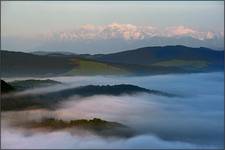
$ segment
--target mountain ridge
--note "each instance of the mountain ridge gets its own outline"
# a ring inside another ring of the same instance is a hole
[[[68,52],[64,56],[64,52],[60,53],[56,53],[43,55],[37,55],[29,53],[19,52],[5,51],[1,50],[2,64],[2,76],[60,76],[64,75],[68,76],[79,75],[145,75],[155,74],[176,73],[203,72],[209,72],[213,71],[224,70],[224,51],[219,51],[204,47],[194,48],[189,47],[180,45],[174,46],[166,46],[144,47],[132,50],[108,54],[97,54],[93,55],[87,54],[74,54],[70,55]]]
[[[59,91],[55,91],[47,93],[38,93],[32,94],[28,93],[17,95],[16,94],[8,95],[2,97],[1,102],[1,107],[2,111],[15,110],[19,110],[31,108],[44,108],[53,109],[58,106],[56,105],[63,101],[68,100],[69,97],[74,96],[85,97],[89,97],[97,95],[108,95],[112,96],[127,95],[133,95],[141,93],[146,94],[162,96],[169,97],[175,97],[179,95],[177,95],[157,90],[148,89],[141,87],[129,84],[119,84],[117,85],[89,85],[76,87],[65,89],[63,89]],[[25,82],[21,82],[21,87],[24,83]]]
[[[195,57],[195,55],[191,55],[192,54],[198,54],[200,58],[201,54],[203,57],[203,53],[219,53],[224,53],[224,51],[217,51],[209,48],[201,47],[197,48],[193,48],[181,45],[177,45],[175,46],[162,46],[148,47],[144,47],[136,49],[119,52],[115,53],[107,54],[103,54],[93,55],[95,59],[104,61],[109,62],[122,62],[120,61],[115,61],[105,60],[107,59],[111,59],[109,58],[113,56],[117,57],[122,55],[124,57],[123,55],[127,54],[131,55],[132,54],[138,54],[142,53],[146,54],[149,53],[153,53],[157,58],[155,59],[162,59],[162,57],[170,56],[171,58],[171,54],[173,51],[173,55],[177,56],[177,54],[181,55],[182,53],[186,55],[187,54],[189,54],[190,56],[188,57]],[[147,56],[145,55],[143,55],[142,59]],[[101,58],[105,56],[107,58],[103,58]],[[122,59],[127,62],[127,57],[126,60]],[[137,63],[132,63],[135,64],[139,64]],[[182,56],[183,58],[185,57],[183,56]],[[133,62],[135,60],[134,58]],[[134,55],[137,56],[139,55]],[[137,58],[136,56],[135,58]],[[96,56],[98,57],[95,57]]]

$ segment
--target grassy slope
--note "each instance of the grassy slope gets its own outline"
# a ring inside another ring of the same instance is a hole
[[[82,75],[135,75],[158,74],[173,73],[194,72],[223,69],[223,61],[222,54],[213,54],[218,52],[201,50],[201,51],[195,55],[196,51],[194,49],[189,55],[189,49],[184,51],[185,55],[179,51],[185,47],[171,47],[178,49],[172,53],[174,54],[169,53],[162,50],[159,53],[158,50],[153,51],[153,53],[158,55],[149,55],[149,49],[152,50],[151,48],[145,48],[138,50],[127,52],[122,52],[118,54],[111,54],[102,60],[91,58],[82,58],[82,56],[73,56],[69,57],[61,56],[39,56],[26,53],[18,52],[3,51],[1,52],[3,60],[2,61],[2,77],[19,76],[40,76],[44,77],[49,76],[56,76],[67,75],[71,76]],[[110,62],[110,59],[119,59],[118,62]],[[186,57],[186,52],[188,54]]]
[[[191,61],[172,59],[174,60],[163,61],[152,64],[146,65],[138,65],[134,64],[130,65],[124,64],[113,64],[82,58],[77,58],[72,60],[72,64],[74,65],[74,68],[68,72],[67,71],[64,75],[72,76],[81,75],[122,75],[143,74],[152,74],[157,73],[159,74],[173,72],[182,72],[182,69],[192,70],[196,70],[201,69],[205,67],[209,64],[205,61]]]
[[[172,60],[158,62],[151,65],[157,66],[172,67],[192,67],[196,69],[201,68],[207,67],[209,63],[205,61],[197,60],[189,60],[191,61],[187,60],[171,59]]]
[[[64,74],[67,75],[112,75],[125,74],[129,74],[129,72],[127,70],[104,63],[91,60],[83,59],[79,59],[81,58],[77,59],[72,60],[72,61],[76,66],[75,68]]]

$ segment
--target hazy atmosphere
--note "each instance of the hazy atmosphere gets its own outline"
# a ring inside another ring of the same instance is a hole
[[[223,100],[224,82],[223,72],[204,74],[175,75],[136,77],[121,77],[117,78],[111,77],[66,77],[50,78],[74,86],[93,84],[103,85],[107,84],[111,85],[121,83],[132,84],[151,89],[160,89],[172,93],[176,93],[187,98],[176,97],[172,98],[145,94],[113,96],[101,95],[87,98],[71,97],[67,102],[60,104],[56,111],[38,110],[23,111],[19,113],[10,112],[3,115],[2,120],[3,125],[2,132],[2,143],[4,148],[31,148],[35,145],[35,148],[73,148],[74,146],[77,148],[158,148],[195,148],[206,147],[219,148],[223,147],[223,136],[224,130],[223,122],[224,104]],[[43,132],[37,134],[31,132],[27,134],[25,130],[13,129],[7,129],[4,125],[6,117],[20,121],[25,117],[32,119],[45,116],[50,114],[58,118],[71,119],[89,118],[98,117],[107,120],[116,121],[128,125],[136,130],[140,135],[127,139],[105,139],[94,135],[87,137],[71,136],[68,131],[48,133]],[[52,87],[43,89],[46,92],[52,89]]]
[[[150,149],[224,149],[224,1],[159,1],[111,1],[107,2],[99,1],[2,1],[1,7],[1,149],[8,149],[139,149],[143,148]]]
[[[35,51],[68,51],[76,53],[109,53],[149,46],[182,45],[193,47],[207,47],[219,50],[223,50],[224,46],[223,42],[224,34],[224,1],[194,2],[137,2],[87,2],[55,2],[9,2],[2,2],[1,16],[2,22],[1,29],[2,45],[2,49],[8,50]]]

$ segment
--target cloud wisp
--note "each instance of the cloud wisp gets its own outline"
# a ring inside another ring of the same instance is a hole
[[[79,149],[84,148],[90,148],[95,149],[101,148],[108,149],[117,148],[121,149],[134,148],[200,148],[200,147],[196,145],[183,142],[171,142],[165,141],[152,135],[144,135],[135,137],[128,139],[104,139],[100,137],[93,135],[89,135],[89,137],[83,137],[73,136],[70,134],[66,132],[55,132],[43,134],[43,133],[32,135],[34,136],[25,136],[19,131],[14,131],[4,130],[2,134],[2,136],[7,137],[2,139],[2,147],[7,149],[8,148],[15,148],[22,149],[26,148],[47,149],[71,149],[75,148],[75,147]]]
[[[147,88],[154,89],[158,89],[184,95],[186,97],[166,97],[143,94],[114,96],[104,95],[99,95],[83,98],[75,96],[67,99],[67,101],[59,104],[56,110],[35,110],[8,112],[2,113],[2,131],[1,140],[4,148],[19,148],[17,146],[21,141],[20,148],[30,148],[32,146],[39,148],[185,148],[222,148],[224,145],[223,141],[224,125],[224,109],[223,105],[224,101],[224,94],[223,83],[224,79],[222,71],[217,73],[207,73],[176,75],[163,75],[123,78],[125,77],[103,77],[99,76],[93,77],[56,77],[55,80],[62,81],[75,85],[98,84],[109,84],[126,83],[133,84]],[[7,125],[7,121],[24,121],[43,118],[45,116],[55,117],[59,119],[68,120],[101,118],[101,119],[120,123],[132,128],[138,133],[136,136],[126,139],[122,139],[116,138],[107,140],[92,134],[89,136],[81,137],[77,135],[71,135],[70,132],[62,131],[49,132],[47,133],[40,132],[32,134],[25,134],[22,130],[13,128]]]

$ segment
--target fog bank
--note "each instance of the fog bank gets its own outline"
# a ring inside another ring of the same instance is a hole
[[[2,148],[93,148],[200,148],[224,148],[224,72],[218,72],[216,73],[208,73],[169,75],[146,76],[140,77],[104,77],[100,76],[90,77],[57,77],[52,79],[65,83],[65,88],[91,84],[104,85],[108,84],[112,85],[117,84],[131,84],[150,89],[159,90],[184,96],[182,97],[168,97],[145,94],[115,96],[103,95],[99,95],[83,98],[75,96],[68,98],[68,101],[60,103],[56,110],[34,110],[15,112],[6,112],[2,113],[2,123],[6,123],[9,121],[21,119],[21,120],[39,119],[47,115],[66,120],[77,119],[85,119],[100,118],[105,120],[118,122],[128,126],[140,133],[136,136],[128,139],[104,139],[95,135],[91,135],[87,137],[81,137],[76,135],[72,135],[68,132],[63,131],[48,133],[36,133],[29,136],[25,135],[20,129],[15,129],[6,124],[2,126],[2,137],[1,135]],[[51,89],[44,91],[47,92],[53,90]]]

